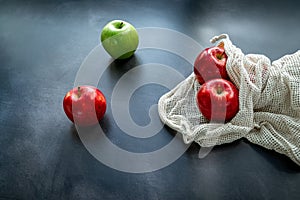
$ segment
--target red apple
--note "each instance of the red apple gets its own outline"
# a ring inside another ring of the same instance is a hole
[[[226,69],[227,56],[223,47],[221,46],[215,46],[217,47],[212,47],[204,49],[197,57],[194,63],[194,72],[199,83],[202,84],[212,79],[219,78],[228,79],[229,81],[229,78],[227,74]]]
[[[204,117],[211,121],[216,122],[226,122],[230,120],[235,116],[239,109],[239,94],[238,90],[234,84],[224,79],[213,79],[203,84],[200,88],[197,94],[197,104],[200,110]]]
[[[104,115],[106,111],[106,100],[104,94],[100,90],[93,86],[79,86],[74,88],[68,92],[65,96],[63,100],[63,108],[67,116],[71,121],[77,125],[82,126],[88,126],[97,124]]]

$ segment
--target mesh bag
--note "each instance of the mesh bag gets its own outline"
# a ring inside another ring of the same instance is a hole
[[[196,103],[196,95],[200,86],[193,73],[173,89],[162,96],[159,101],[158,105],[158,109],[161,120],[168,126],[182,134],[185,143],[197,142],[201,147],[210,147],[234,141],[241,138],[245,138],[251,142],[276,151],[287,156],[300,166],[300,51],[290,55],[287,55],[271,63],[270,59],[265,56],[256,54],[245,54],[230,41],[228,35],[223,34],[212,39],[212,43],[219,42],[219,45],[223,45],[226,53],[228,57],[226,66],[227,72],[232,82],[236,85],[239,90],[239,111],[231,121],[221,124],[208,122],[200,112]]]

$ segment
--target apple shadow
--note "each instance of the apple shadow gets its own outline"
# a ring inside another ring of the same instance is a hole
[[[121,74],[122,75],[128,71],[141,64],[142,63],[139,57],[135,54],[129,58],[125,59],[120,59],[122,60],[117,59],[113,60],[109,67],[111,73]]]
[[[252,143],[247,140],[244,140],[245,143],[250,144],[251,149],[258,153],[260,156],[273,166],[279,170],[287,173],[296,174],[300,173],[300,166],[299,166],[288,157],[286,156],[287,155],[281,154],[273,150],[269,150],[261,146]]]
[[[73,123],[70,127],[70,129],[69,133],[70,133],[73,140],[77,142],[81,142],[81,141],[76,128],[74,124]]]
[[[96,128],[96,127],[100,126],[104,133],[107,134],[109,132],[110,126],[109,117],[105,115],[100,121],[99,119],[99,123],[96,124],[91,126],[77,126],[77,128],[75,124],[72,124],[70,127],[70,131],[69,131],[73,139],[77,142],[81,142],[81,140],[78,131],[82,131],[84,133],[94,132]]]
[[[110,102],[110,98],[113,90],[116,84],[121,78],[121,77],[129,71],[138,66],[142,64],[141,59],[140,57],[134,54],[132,57],[126,59],[120,60],[115,60],[111,58],[111,64],[107,67],[98,84],[100,85],[99,88],[102,88],[102,92],[104,92],[106,96],[107,100],[107,102]],[[131,85],[131,81],[136,81],[132,79],[131,78],[127,84]]]

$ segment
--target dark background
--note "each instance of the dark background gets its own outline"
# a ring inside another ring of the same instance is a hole
[[[246,53],[258,53],[263,54],[274,60],[299,49],[300,45],[299,39],[300,31],[299,21],[300,15],[298,1],[273,1],[269,0],[253,1],[200,0],[152,1],[124,1],[120,0],[104,1],[49,1],[10,1],[0,0],[0,168],[0,199],[154,199],[300,199],[300,168],[285,156],[250,143],[245,140],[239,140],[230,144],[216,146],[205,159],[198,159],[199,145],[193,144],[184,155],[172,164],[158,171],[142,174],[129,174],[109,168],[92,157],[82,144],[76,133],[76,129],[66,117],[62,108],[62,100],[66,92],[73,87],[76,74],[83,60],[93,48],[99,44],[99,37],[102,27],[112,19],[123,19],[132,23],[136,28],[149,27],[160,27],[172,29],[188,35],[204,46],[210,46],[209,39],[221,33],[228,33],[234,43]],[[123,74],[138,63],[156,62],[171,65],[187,77],[192,71],[192,66],[179,58],[167,52],[150,50],[138,52],[131,60],[124,63],[113,63],[110,69],[100,81],[99,85],[109,100],[113,86]],[[105,117],[101,122],[112,141],[123,148],[132,151],[143,152],[152,151],[165,145],[173,136],[172,131],[165,127],[157,137],[147,140],[134,140],[122,132],[114,122],[109,107]],[[135,92],[131,102],[131,115],[138,125],[146,125],[149,121],[147,114],[149,107],[157,101],[168,89],[155,85],[146,85]]]

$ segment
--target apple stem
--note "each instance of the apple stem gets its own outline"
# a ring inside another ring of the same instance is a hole
[[[119,26],[119,28],[122,28],[123,24],[123,22],[121,22]]]
[[[217,88],[217,94],[221,94],[223,90],[223,88],[219,85]]]
[[[79,98],[81,95],[81,89],[79,85],[78,87],[77,90],[78,88],[78,93],[77,94]]]

